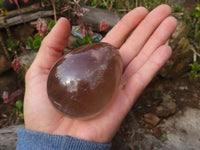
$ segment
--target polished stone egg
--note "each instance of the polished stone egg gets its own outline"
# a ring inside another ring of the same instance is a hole
[[[107,43],[100,42],[83,46],[73,50],[69,52],[64,55],[55,63],[51,69],[48,77],[47,86],[47,92],[50,100],[53,105],[57,109],[62,113],[67,116],[76,119],[88,119],[97,115],[105,109],[109,104],[112,100],[119,86],[121,76],[122,72],[122,60],[118,50],[113,46]]]

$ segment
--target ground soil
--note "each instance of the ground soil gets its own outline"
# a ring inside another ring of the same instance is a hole
[[[191,79],[186,76],[178,79],[164,79],[157,77],[149,84],[137,101],[125,119],[113,141],[113,150],[118,149],[123,149],[128,150],[130,149],[135,150],[138,148],[132,146],[130,142],[143,140],[143,134],[149,134],[154,136],[158,139],[162,141],[167,140],[163,136],[166,131],[163,131],[160,126],[168,119],[176,114],[176,113],[166,118],[161,118],[160,122],[155,126],[149,124],[144,121],[144,114],[149,113],[154,113],[156,108],[161,102],[166,101],[174,101],[177,105],[176,112],[179,112],[185,108],[190,107],[200,109],[200,79]],[[138,133],[138,127],[142,130],[142,134]],[[149,145],[149,147],[153,147],[153,145]]]

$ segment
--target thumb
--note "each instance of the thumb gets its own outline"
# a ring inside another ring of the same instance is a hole
[[[70,25],[69,21],[65,18],[60,18],[56,24],[50,32],[43,40],[41,46],[37,55],[33,63],[33,64],[42,69],[47,69],[49,70],[54,63],[58,60],[67,44],[68,38],[70,34]]]

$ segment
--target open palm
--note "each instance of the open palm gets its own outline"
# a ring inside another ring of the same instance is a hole
[[[100,114],[96,117],[88,120],[79,120],[71,119],[61,114],[53,107],[48,98],[46,88],[48,74],[53,64],[58,60],[61,55],[63,50],[66,46],[70,31],[70,25],[67,19],[63,18],[60,19],[50,33],[46,36],[34,61],[26,75],[26,87],[24,105],[25,125],[27,129],[33,130],[46,133],[62,135],[70,135],[82,139],[95,142],[104,143],[110,142],[120,125],[123,119],[131,108],[139,95],[161,67],[167,61],[171,54],[171,48],[165,44],[166,41],[174,31],[177,23],[175,19],[170,16],[171,10],[169,6],[165,5],[161,5],[149,13],[145,8],[139,7],[133,10],[123,17],[115,27],[106,35],[102,41],[109,43],[118,48],[122,57],[123,61],[124,72],[123,72],[121,85],[112,103],[107,107],[105,111]]]

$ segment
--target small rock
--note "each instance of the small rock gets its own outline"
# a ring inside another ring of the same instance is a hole
[[[161,105],[157,107],[155,112],[157,116],[162,117],[168,117],[170,115],[175,113],[176,111],[176,103],[172,102],[164,102],[160,104]]]
[[[72,49],[74,49],[76,44],[78,43],[76,42],[78,38],[74,36],[70,35],[68,40],[67,47],[67,48]]]
[[[152,105],[151,104],[147,104],[147,107],[151,107]]]
[[[174,114],[176,111],[176,106],[177,106],[175,102],[166,102],[164,103],[164,102],[160,104],[164,106],[165,106],[169,109],[170,113],[170,114]]]
[[[188,87],[186,86],[181,86],[177,88],[180,90],[188,90]]]
[[[170,99],[174,98],[171,96],[174,95],[170,92],[166,93],[164,93],[162,94],[162,98],[163,102],[168,102],[172,100]]]
[[[145,122],[149,123],[150,124],[156,126],[160,120],[160,118],[156,116],[157,115],[150,113],[148,113],[144,115],[144,118]]]
[[[168,117],[170,114],[169,109],[167,107],[163,106],[159,106],[157,107],[155,112],[157,116],[162,117]]]
[[[104,31],[109,31],[112,27],[120,21],[120,17],[118,13],[115,12],[102,9],[96,8],[85,6],[83,8],[88,10],[89,11],[85,11],[83,15],[82,20],[84,25],[90,25],[92,29],[92,30],[97,32],[101,31],[99,25],[101,23],[105,23],[107,27],[108,28]]]

